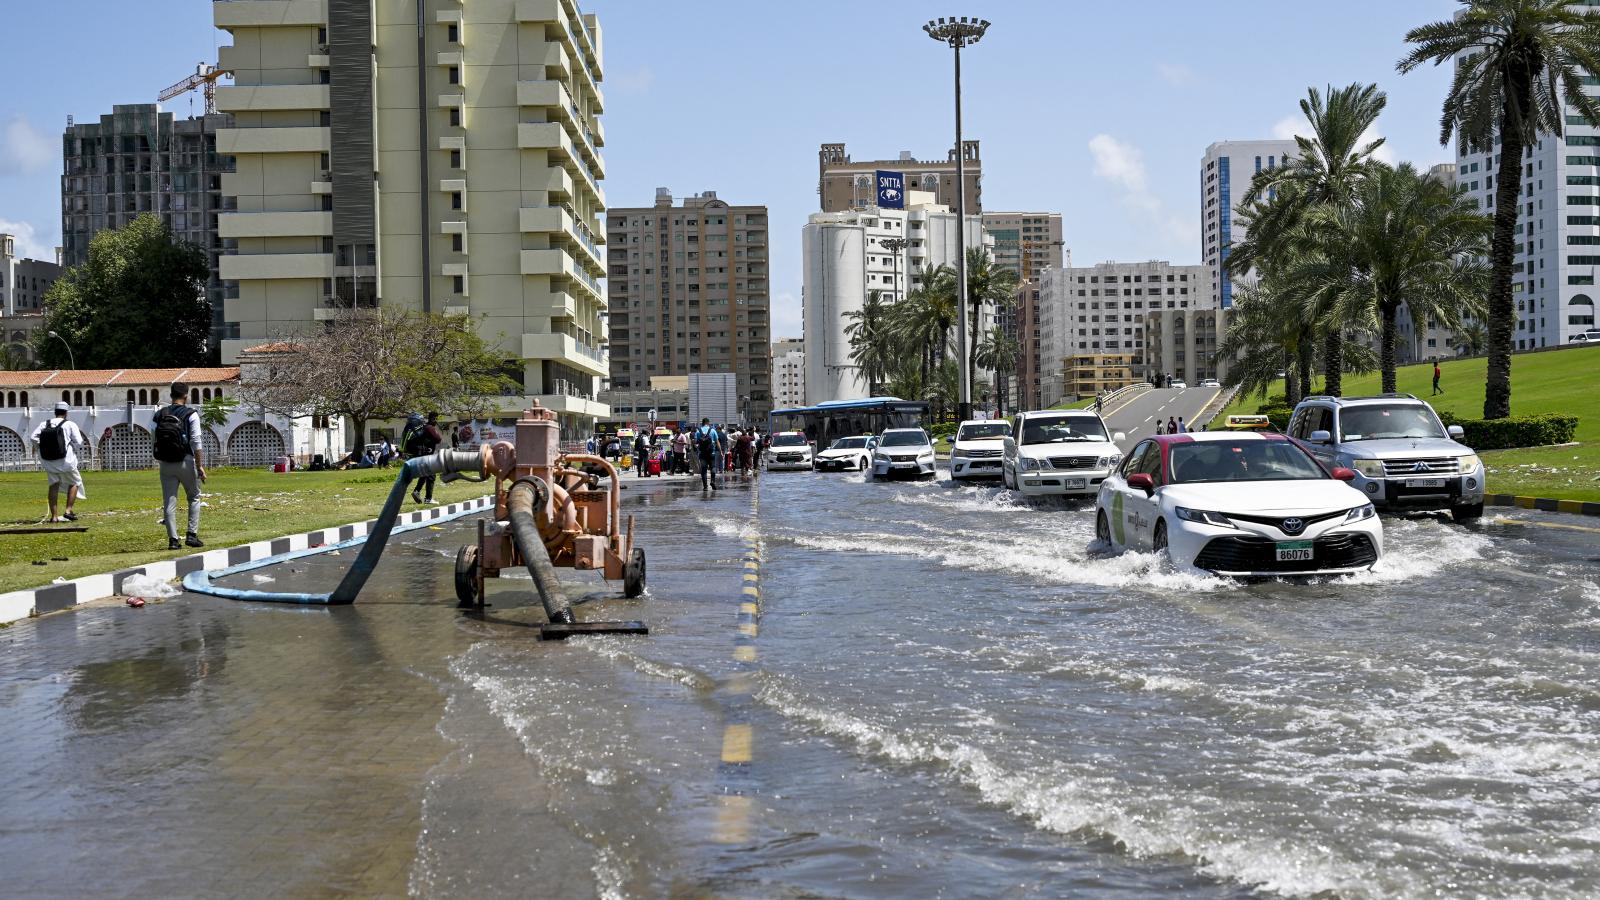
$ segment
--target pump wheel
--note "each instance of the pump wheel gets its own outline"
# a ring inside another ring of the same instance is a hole
[[[646,584],[646,561],[645,554],[642,548],[634,548],[624,567],[624,596],[631,599],[636,598],[644,592]]]
[[[457,554],[455,566],[455,590],[458,600],[458,608],[472,608],[483,605],[478,590],[478,549],[476,545],[469,544],[461,547]]]

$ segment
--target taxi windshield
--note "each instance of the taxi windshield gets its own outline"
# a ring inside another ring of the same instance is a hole
[[[838,439],[830,446],[829,450],[846,449],[859,449],[867,447],[867,438],[863,437],[848,437]]]
[[[770,446],[779,447],[799,446],[807,444],[807,442],[803,434],[797,433],[785,433],[774,436]]]
[[[1287,441],[1252,440],[1248,441],[1218,440],[1175,444],[1170,448],[1170,463],[1173,483],[1241,481],[1301,480],[1321,479],[1328,477],[1312,457],[1296,445]]]

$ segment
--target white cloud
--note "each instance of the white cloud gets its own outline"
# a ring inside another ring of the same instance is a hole
[[[1150,189],[1142,152],[1137,147],[1103,133],[1093,136],[1088,145],[1094,161],[1093,174],[1107,180],[1123,189],[1122,202],[1141,217],[1158,227],[1166,239],[1191,243],[1198,240],[1198,223],[1167,209],[1164,203]]]
[[[1181,63],[1157,63],[1156,70],[1159,76],[1173,86],[1178,87],[1186,86],[1192,83],[1195,77],[1193,70]]]
[[[54,248],[41,238],[33,226],[25,222],[0,219],[0,233],[12,235],[15,239],[15,250],[18,256],[53,262],[55,258]]]
[[[1291,139],[1297,136],[1310,136],[1312,130],[1309,123],[1302,115],[1291,115],[1280,119],[1272,128],[1272,137],[1280,139]],[[1389,142],[1385,141],[1373,154],[1374,158],[1391,165],[1397,164],[1397,159]],[[1383,137],[1374,124],[1361,135],[1357,146],[1364,146]]]
[[[49,165],[56,156],[58,145],[37,130],[22,115],[15,115],[6,122],[3,129],[3,143],[0,147],[0,175],[27,174],[41,171]]]

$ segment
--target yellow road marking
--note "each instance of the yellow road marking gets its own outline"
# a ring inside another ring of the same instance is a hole
[[[746,582],[759,582],[760,578],[758,574],[752,572],[748,572],[743,575],[743,580]]]
[[[759,588],[752,586],[745,586],[742,590],[742,594],[759,598]]]
[[[757,603],[745,601],[741,605],[740,611],[746,613],[754,615],[759,613],[759,606]]]
[[[743,623],[738,626],[740,633],[750,637],[755,637],[758,633],[758,626],[754,623]]]
[[[733,657],[736,661],[745,662],[755,662],[757,658],[756,649],[752,646],[738,646],[734,652]]]
[[[747,763],[751,761],[752,739],[752,727],[746,723],[726,726],[724,734],[722,753],[722,761],[726,763]]]
[[[718,798],[718,806],[713,834],[714,840],[719,843],[734,844],[748,842],[750,834],[750,814],[753,804],[749,798],[735,795],[723,795]]]
[[[752,692],[754,688],[754,677],[749,673],[739,673],[729,677],[722,686],[728,693],[747,694]]]

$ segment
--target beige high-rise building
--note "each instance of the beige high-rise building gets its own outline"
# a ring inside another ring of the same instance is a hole
[[[772,409],[768,209],[760,205],[731,205],[710,191],[687,197],[676,207],[670,190],[658,187],[653,207],[615,208],[607,212],[609,273],[611,296],[611,387],[616,391],[637,390],[653,377],[707,373],[735,373],[741,410],[761,422]]]
[[[598,219],[603,210],[601,27],[571,0],[234,0],[212,4],[215,24],[234,37],[219,53],[219,65],[233,73],[235,85],[217,88],[217,107],[235,116],[235,127],[218,132],[217,152],[235,158],[235,171],[223,176],[223,192],[238,208],[219,217],[219,235],[237,247],[220,261],[226,287],[224,316],[239,336],[222,344],[225,362],[264,338],[316,327],[343,308],[398,307],[472,316],[522,379],[522,395],[503,398],[503,412],[537,399],[559,413],[564,437],[581,437],[606,410],[595,398],[607,373],[603,235]]]
[[[1044,212],[984,212],[982,216],[983,228],[995,238],[993,251],[995,264],[1016,272],[1022,281],[1036,280],[1045,267],[1062,268],[1066,263],[1061,214]]]
[[[953,210],[958,208],[955,185],[956,159],[953,149],[944,161],[915,159],[909,151],[902,151],[897,159],[852,161],[843,143],[821,144],[819,152],[819,179],[818,188],[820,208],[822,212],[840,212],[877,206],[874,172],[878,170],[899,171],[905,176],[907,191],[919,191],[935,195],[930,202],[946,206]],[[963,141],[963,179],[966,183],[965,214],[974,215],[982,212],[981,183],[981,162],[978,140]]]

